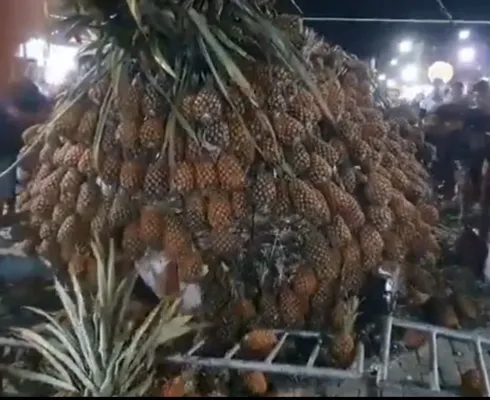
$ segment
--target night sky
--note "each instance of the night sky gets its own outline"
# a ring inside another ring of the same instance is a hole
[[[396,42],[407,35],[432,45],[439,45],[456,36],[459,29],[463,26],[444,25],[411,24],[389,23],[355,23],[307,22],[318,32],[323,34],[327,39],[340,45],[362,57],[377,56],[396,46]],[[444,19],[436,0],[297,0],[296,3],[303,9],[304,16],[358,17],[377,18],[417,18]],[[455,19],[490,19],[490,0],[442,0],[445,6]],[[490,26],[464,26],[472,29],[479,38],[490,40]]]

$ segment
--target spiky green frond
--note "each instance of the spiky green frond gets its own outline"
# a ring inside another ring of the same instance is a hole
[[[166,299],[148,314],[142,323],[135,325],[129,316],[130,297],[135,280],[134,276],[116,282],[114,245],[112,241],[109,253],[105,256],[98,244],[93,243],[93,250],[97,260],[97,293],[91,293],[84,290],[75,276],[71,276],[71,284],[69,288],[63,286],[60,281],[55,281],[55,290],[63,306],[63,311],[66,323],[62,323],[56,318],[40,309],[30,309],[46,320],[41,330],[20,328],[13,329],[13,337],[0,339],[0,345],[27,347],[38,351],[46,361],[47,369],[41,372],[31,371],[3,365],[0,369],[20,378],[46,384],[58,390],[64,390],[86,397],[115,396],[144,396],[148,391],[154,379],[153,363],[156,348],[190,331],[189,321],[191,317],[178,315],[179,301],[175,299]]]

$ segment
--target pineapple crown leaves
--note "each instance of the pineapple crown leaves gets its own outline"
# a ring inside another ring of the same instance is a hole
[[[230,83],[239,88],[254,109],[258,108],[252,88],[239,66],[243,60],[273,60],[300,77],[314,96],[325,116],[332,121],[331,115],[304,63],[300,53],[285,34],[264,9],[249,0],[220,1],[214,0],[198,2],[191,0],[184,2],[153,0],[65,0],[62,15],[57,17],[57,23],[72,27],[64,32],[71,38],[84,35],[94,41],[83,52],[94,54],[93,63],[103,65],[100,59],[110,59],[110,53],[120,50],[130,58],[138,60],[146,75],[153,75],[156,71],[160,74],[173,78],[175,83],[171,94],[150,78],[150,81],[167,100],[171,106],[178,104],[178,100],[188,89],[194,76],[212,77],[215,85],[233,108],[226,86]],[[192,130],[177,110],[173,108],[172,112],[187,133],[193,135]],[[243,32],[238,36],[233,33],[236,27]]]
[[[97,281],[98,285],[96,293],[86,293],[75,276],[71,276],[71,290],[67,289],[56,279],[55,289],[62,304],[67,324],[61,324],[56,318],[40,309],[29,309],[44,318],[46,322],[40,331],[36,329],[14,328],[12,338],[0,338],[0,344],[4,346],[31,348],[41,353],[49,366],[46,372],[37,372],[10,366],[0,365],[0,369],[19,378],[46,384],[59,390],[65,390],[88,397],[95,396],[143,396],[152,384],[154,355],[157,347],[191,331],[190,322],[191,317],[176,315],[181,301],[173,299],[165,299],[154,309],[148,315],[142,323],[136,326],[127,322],[132,288],[135,282],[135,276],[116,281],[114,244],[112,240],[108,255],[104,256],[99,243],[93,242],[93,248],[97,263]]]

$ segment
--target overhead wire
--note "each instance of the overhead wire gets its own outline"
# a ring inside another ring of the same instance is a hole
[[[446,19],[429,19],[397,18],[371,18],[337,17],[304,17],[302,20],[314,22],[346,22],[383,23],[402,23],[425,24],[441,24],[470,25],[490,25],[490,20],[478,20],[456,19],[450,21]]]

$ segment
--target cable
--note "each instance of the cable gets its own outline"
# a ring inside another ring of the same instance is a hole
[[[383,23],[396,23],[441,24],[471,25],[490,25],[490,20],[473,20],[455,19],[451,20],[443,19],[410,19],[388,18],[358,18],[336,17],[306,17],[302,19],[306,21],[319,22],[346,22]]]
[[[449,21],[453,22],[453,16],[445,6],[442,0],[436,0],[436,2],[438,5],[441,12]]]

